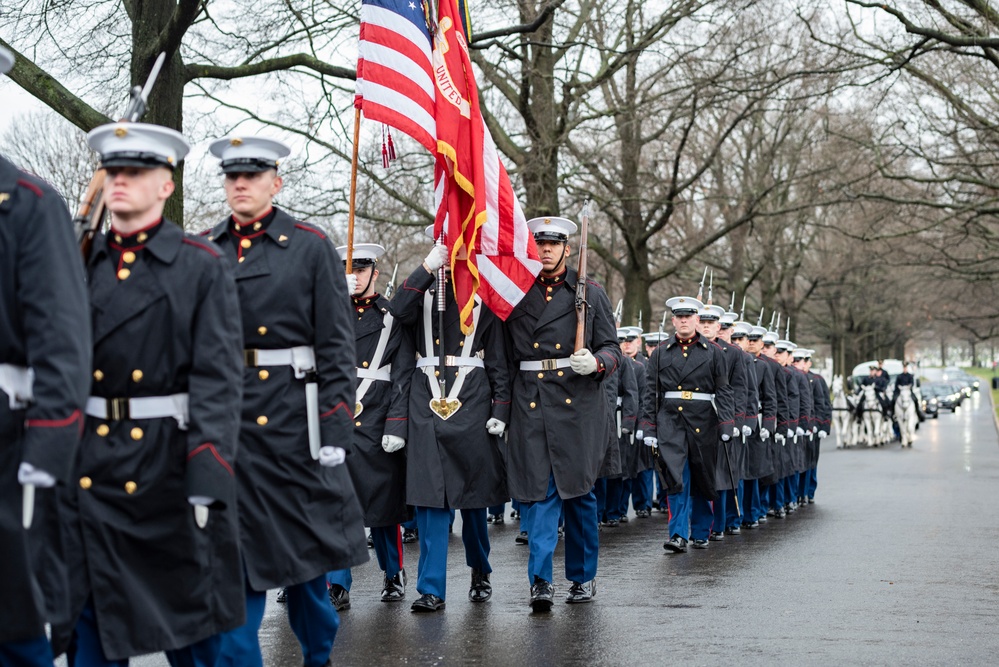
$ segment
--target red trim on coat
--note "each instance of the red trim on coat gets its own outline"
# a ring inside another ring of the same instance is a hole
[[[241,222],[236,219],[234,215],[231,215],[230,217],[236,227],[244,227],[250,225],[263,219],[270,215],[273,211],[273,206],[270,206],[267,211],[258,217],[253,219],[246,222]]]
[[[43,197],[43,193],[42,189],[35,184],[27,180],[23,179],[17,179],[16,183],[19,185],[29,189],[37,196],[40,198]]]
[[[81,419],[82,415],[81,410],[77,409],[67,418],[59,420],[30,419],[26,421],[26,427],[43,428],[63,428],[68,426]]]
[[[163,219],[162,215],[159,219],[147,226],[133,231],[133,232],[127,234],[115,229],[113,225],[111,227],[113,233],[124,238],[131,238],[143,232],[147,232],[162,223],[164,219]]]
[[[325,240],[327,237],[321,232],[313,228],[298,224],[293,225],[299,229],[310,232],[316,235]]]
[[[229,464],[221,457],[212,443],[204,443],[193,450],[188,454],[187,459],[189,461],[195,456],[201,452],[206,450],[210,451],[218,462],[228,471],[231,476],[234,475],[233,471]]]
[[[329,411],[320,415],[321,419],[331,416],[340,409],[343,408],[348,414],[349,418],[353,419],[353,415],[349,407],[344,402],[340,402]]]
[[[216,258],[220,256],[218,252],[214,249],[208,246],[192,240],[187,238],[183,238],[183,243],[199,248],[207,252]]]
[[[408,421],[408,418],[404,417],[400,418],[387,418],[386,421]]]

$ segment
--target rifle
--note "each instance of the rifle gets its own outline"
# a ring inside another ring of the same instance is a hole
[[[94,237],[103,224],[106,211],[103,195],[103,189],[105,181],[105,171],[99,168],[94,174],[86,190],[83,200],[73,221],[77,231],[77,236],[84,262],[88,261]],[[155,61],[144,86],[135,86],[131,89],[129,104],[120,122],[136,122],[144,115],[149,94],[159,74],[165,60],[166,54],[161,52]]]
[[[616,326],[620,328],[621,324],[623,315],[623,299],[620,299],[615,309],[613,314]]]
[[[703,273],[702,278],[700,282],[696,299],[699,301],[701,301],[703,297],[703,290],[705,281],[707,277],[708,267],[706,266]]]
[[[642,311],[640,310],[638,315],[637,324],[637,325],[640,330],[644,331],[642,319],[643,319],[642,315]]]
[[[387,286],[384,295],[386,299],[390,299],[394,293],[399,263],[397,262],[394,267],[393,273]]]
[[[577,322],[574,351],[578,351],[586,347],[586,324],[588,304],[586,300],[587,294],[587,245],[588,241],[589,199],[584,202],[581,219],[580,232],[580,242],[575,307],[577,315]]]

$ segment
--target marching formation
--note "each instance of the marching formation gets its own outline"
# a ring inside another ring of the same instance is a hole
[[[0,158],[0,372],[3,493],[0,528],[0,664],[51,665],[64,652],[71,666],[126,665],[130,656],[163,651],[172,665],[263,665],[258,637],[268,590],[278,589],[307,667],[329,664],[341,611],[350,607],[351,568],[368,561],[364,525],[384,577],[382,602],[411,601],[412,612],[439,613],[447,606],[448,533],[458,510],[472,604],[492,597],[488,525],[514,499],[529,552],[523,600],[534,613],[551,612],[556,598],[553,556],[559,539],[565,539],[565,603],[590,603],[597,595],[599,531],[628,521],[629,502],[640,519],[657,509],[670,514],[665,552],[676,555],[779,518],[814,500],[820,440],[827,436],[832,415],[828,386],[810,370],[810,353],[769,329],[695,296],[668,299],[673,331],[649,333],[616,322],[605,290],[568,265],[578,225],[562,217],[529,220],[543,270],[504,322],[477,301],[468,331],[451,287],[446,246],[432,239],[429,254],[388,299],[378,292],[380,245],[335,248],[322,231],[275,207],[287,146],[263,137],[230,136],[212,143],[230,214],[201,236],[188,235],[162,215],[174,190],[173,171],[190,149],[183,135],[163,127],[125,122],[98,127],[87,136],[106,174],[103,190],[111,228],[94,236],[81,262],[67,211],[57,192]],[[401,524],[412,519],[420,553],[413,580],[407,578]]]

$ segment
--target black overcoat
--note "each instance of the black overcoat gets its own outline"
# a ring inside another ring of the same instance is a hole
[[[114,420],[87,416],[73,480],[63,498],[68,520],[71,607],[75,619],[88,599],[92,600],[104,655],[113,661],[145,653],[180,648],[244,623],[244,592],[239,555],[235,472],[242,369],[238,306],[231,271],[217,249],[202,239],[187,236],[173,223],[166,221],[127,237],[97,236],[87,268],[94,344],[91,396],[102,399],[160,397],[187,392],[190,416],[185,431],[174,417]],[[189,497],[213,498],[206,528],[197,527]],[[56,650],[61,650],[72,626],[54,630]]]
[[[731,434],[735,423],[733,394],[728,381],[728,369],[720,348],[698,336],[692,342],[680,343],[675,334],[653,351],[647,369],[647,397],[641,422],[644,437],[658,437],[658,447],[668,494],[683,492],[682,471],[689,460],[691,485],[690,492],[711,500],[716,500],[715,472],[721,452],[721,433]],[[664,392],[687,391],[714,395],[714,400],[688,400],[681,398],[665,398]]]
[[[745,478],[750,480],[765,478],[773,473],[775,463],[774,458],[776,451],[773,447],[773,442],[776,425],[777,400],[774,376],[775,368],[762,356],[750,356],[750,367],[756,379],[757,410],[759,418],[752,434],[749,438],[750,445]],[[760,427],[766,429],[771,435],[766,441],[760,437]]]
[[[510,379],[501,321],[488,309],[479,304],[480,314],[473,334],[471,355],[482,359],[484,367],[470,367],[457,396],[462,406],[445,421],[431,410],[430,403],[434,396],[431,382],[438,383],[437,366],[414,370],[410,384],[407,453],[406,497],[409,505],[435,508],[474,509],[498,505],[508,500],[501,438],[487,433],[486,424],[491,417],[509,424],[510,398]],[[430,321],[431,349],[427,349],[424,312],[426,298],[436,296],[436,278],[420,265],[403,283],[391,302],[392,313],[408,328],[420,357],[437,357],[440,335],[436,302],[432,305]],[[460,312],[448,281],[443,340],[445,355],[460,356],[465,346],[465,337],[460,328]],[[460,369],[450,365],[446,370],[445,392],[450,392]]]
[[[406,497],[406,448],[387,454],[382,447],[382,436],[387,434],[407,439],[410,384],[415,362],[415,355],[411,335],[398,321],[390,320],[391,326],[380,366],[391,365],[390,380],[375,380],[370,383],[361,401],[361,410],[355,414],[353,453],[346,462],[364,514],[364,525],[371,527],[391,526],[407,520]],[[380,295],[364,299],[353,299],[356,314],[355,331],[356,362],[358,369],[373,369],[373,359],[389,313],[389,301]],[[357,378],[358,388],[364,380]]]
[[[507,319],[509,359],[513,376],[513,398],[508,447],[509,490],[512,498],[525,501],[543,501],[552,474],[561,499],[573,498],[589,493],[596,480],[609,443],[610,409],[602,384],[621,364],[622,358],[609,299],[601,286],[587,280],[586,346],[598,360],[598,371],[588,376],[577,375],[570,367],[548,370],[520,370],[520,362],[568,358],[574,351],[577,317],[575,306],[577,271],[568,267],[564,273],[552,278],[539,278]]]
[[[729,389],[732,395],[734,415],[734,428],[738,430],[737,434],[730,428],[728,432],[732,437],[726,442],[719,442],[720,449],[715,468],[715,482],[716,490],[730,490],[736,488],[738,481],[744,477],[748,443],[743,441],[741,428],[747,421],[747,409],[749,405],[751,379],[747,374],[745,354],[740,348],[721,339],[709,341],[721,355],[726,369]]]
[[[351,568],[368,560],[361,510],[346,466],[324,467],[310,455],[304,378],[297,378],[290,365],[262,368],[248,367],[243,370],[244,399],[241,415],[240,456],[237,467],[241,545],[250,588],[260,591],[309,581],[331,570]],[[300,346],[313,346],[317,363],[321,444],[352,450],[356,375],[353,321],[343,264],[324,232],[274,207],[255,232],[249,225],[236,236],[232,218],[226,218],[208,233],[208,239],[219,245],[232,265],[237,285],[245,349],[285,349]],[[245,237],[250,247],[240,246]]]
[[[0,519],[0,643],[33,639],[43,636],[45,622],[57,622],[68,613],[67,578],[64,564],[55,489],[36,489],[35,516],[30,532],[22,529],[22,488],[17,482],[17,470],[23,461],[49,473],[62,483],[69,480],[83,421],[82,412],[90,382],[91,338],[83,265],[75,242],[69,214],[62,199],[49,185],[17,168],[0,156],[0,363],[34,370],[33,401],[25,407],[11,408],[9,397],[0,392]]]

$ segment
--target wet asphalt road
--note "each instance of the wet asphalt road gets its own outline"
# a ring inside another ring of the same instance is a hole
[[[893,445],[884,448],[836,450],[835,436],[825,441],[819,465],[816,504],[700,551],[667,556],[661,547],[667,533],[664,513],[601,532],[597,598],[591,605],[556,605],[549,616],[528,614],[527,547],[514,545],[515,523],[491,527],[494,599],[478,606],[467,601],[468,570],[464,563],[457,519],[450,547],[447,610],[435,615],[411,614],[408,603],[416,598],[417,544],[406,545],[405,557],[410,580],[405,604],[380,603],[381,575],[374,560],[354,571],[352,609],[345,611],[332,658],[337,665],[648,665],[680,661],[690,665],[735,664],[996,664],[999,653],[999,582],[997,578],[999,443],[987,395],[978,395],[956,414],[923,423],[912,450]],[[298,645],[271,593],[261,636],[266,664],[284,667],[302,664]],[[565,594],[560,548],[555,563],[557,594]],[[133,665],[166,665],[158,656],[133,661]]]

